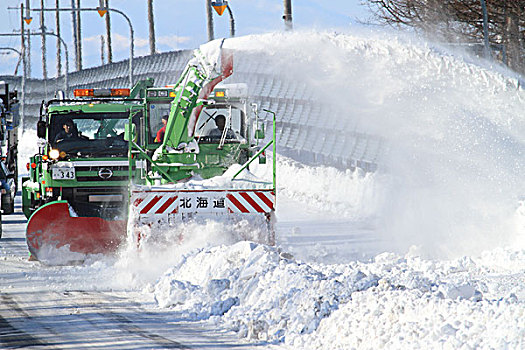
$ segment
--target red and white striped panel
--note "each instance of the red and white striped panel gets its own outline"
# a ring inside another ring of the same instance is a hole
[[[179,205],[177,193],[167,193],[149,192],[145,192],[138,195],[133,195],[132,201],[133,205],[139,214],[144,215],[155,215],[173,214],[178,212]]]
[[[227,194],[229,212],[234,213],[267,213],[272,211],[274,207],[274,203],[275,199],[274,192],[262,191],[244,191],[240,192],[231,192]]]
[[[133,193],[131,201],[134,207],[135,211],[144,216],[173,214],[180,213],[241,213],[245,214],[256,213],[269,213],[274,209],[275,201],[275,195],[273,191],[183,191],[164,192],[146,191]]]

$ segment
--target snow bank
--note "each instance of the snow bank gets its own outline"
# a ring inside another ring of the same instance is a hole
[[[177,317],[192,320],[208,319],[237,331],[241,337],[262,340],[283,340],[290,334],[298,335],[310,333],[316,329],[321,319],[330,315],[332,311],[338,308],[339,303],[348,301],[352,292],[366,289],[377,284],[377,279],[374,275],[368,276],[356,269],[349,269],[341,273],[329,270],[323,271],[315,267],[292,260],[289,256],[278,249],[249,242],[240,242],[230,246],[220,246],[188,256],[162,276],[152,289],[159,307],[168,307],[177,313]]]
[[[293,348],[324,349],[343,349],[355,347],[425,347],[433,348],[442,346],[461,347],[518,347],[523,344],[525,327],[525,295],[520,285],[510,283],[520,281],[520,277],[509,274],[504,281],[490,275],[503,272],[495,261],[509,259],[522,262],[510,272],[524,272],[524,251],[499,250],[490,252],[491,260],[484,257],[477,259],[465,257],[451,261],[426,260],[412,255],[401,256],[390,253],[379,255],[372,262],[343,265],[319,265],[300,262],[276,248],[242,241],[233,245],[216,247],[185,256],[179,263],[170,269],[146,291],[153,293],[159,307],[171,309],[174,318],[193,321],[207,320],[236,331],[242,338],[283,342]]]
[[[499,301],[452,300],[447,298],[441,298],[417,291],[401,291],[386,287],[386,290],[376,290],[353,294],[351,301],[335,311],[331,318],[322,322],[316,334],[294,339],[292,347],[314,349],[384,348],[464,348],[468,349],[481,348],[523,348],[523,337],[518,335],[523,332],[524,315],[523,306],[512,297]]]

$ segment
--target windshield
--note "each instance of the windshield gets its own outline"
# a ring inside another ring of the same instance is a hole
[[[195,137],[199,138],[201,142],[206,142],[207,140],[211,142],[218,142],[223,134],[224,129],[227,129],[225,139],[227,141],[240,141],[245,137],[243,112],[239,109],[228,106],[213,106],[203,109],[203,110],[199,117],[195,131]]]
[[[81,113],[52,115],[50,129],[50,141],[53,147],[70,154],[75,154],[79,156],[107,155],[122,156],[126,156],[128,147],[127,143],[124,139],[124,133],[125,125],[128,123],[129,113]]]
[[[243,111],[232,106],[220,105],[213,105],[203,109],[199,117],[195,131],[195,137],[202,143],[218,143],[221,138],[222,132],[227,126],[227,131],[225,137],[225,142],[238,142],[244,140],[246,131],[245,115]],[[158,136],[159,131],[164,127],[162,120],[163,116],[169,116],[171,106],[170,102],[164,101],[160,101],[155,103],[149,103],[149,143],[158,143],[163,140]]]

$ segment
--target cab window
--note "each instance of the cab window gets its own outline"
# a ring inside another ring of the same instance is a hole
[[[170,110],[171,106],[170,102],[163,102],[161,103],[150,103],[148,107],[149,111],[149,127],[148,140],[150,144],[155,142],[155,138],[157,133],[163,126],[162,120],[162,116],[169,115]]]
[[[225,116],[227,121],[229,115],[231,115],[230,124],[225,126],[233,132],[235,136],[230,138],[237,140],[242,140],[245,136],[245,130],[243,113],[240,109],[225,107],[215,107],[211,108],[209,107],[202,110],[195,131],[195,137],[199,138],[206,137],[215,133],[218,129],[216,119],[220,115]]]

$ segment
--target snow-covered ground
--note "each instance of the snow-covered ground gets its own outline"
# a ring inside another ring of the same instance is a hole
[[[117,257],[93,257],[79,266],[46,266],[22,260],[22,253],[9,251],[0,243],[2,288],[21,288],[5,285],[15,267],[25,278],[21,287],[60,291],[106,292],[119,293],[120,302],[135,307],[136,301],[145,309],[164,315],[156,319],[159,324],[168,320],[233,331],[242,343],[263,341],[262,347],[300,349],[399,348],[525,348],[525,182],[522,177],[525,163],[525,96],[514,77],[500,69],[416,40],[375,33],[344,34],[298,33],[283,38],[281,34],[242,38],[228,44],[233,47],[271,53],[276,59],[267,64],[285,64],[294,56],[294,68],[305,82],[313,85],[335,103],[348,103],[349,118],[358,118],[362,130],[385,138],[385,153],[378,172],[372,174],[303,165],[300,161],[278,157],[277,246],[271,247],[250,242],[237,242],[220,222],[186,226],[184,245],[144,245],[140,251],[125,247]],[[158,233],[168,238],[176,232]]]

